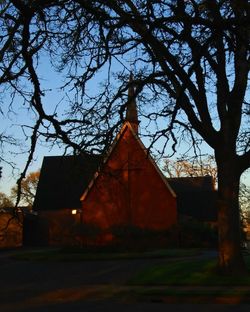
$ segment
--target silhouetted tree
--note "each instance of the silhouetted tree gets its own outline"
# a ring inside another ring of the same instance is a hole
[[[219,266],[225,273],[243,273],[245,268],[240,246],[239,186],[241,174],[250,166],[249,131],[249,104],[247,100],[249,65],[249,41],[250,29],[249,2],[245,0],[160,0],[89,1],[85,0],[39,0],[35,1],[15,0],[0,1],[1,46],[0,51],[1,64],[0,81],[3,91],[10,91],[12,97],[16,94],[22,96],[25,105],[35,112],[36,121],[30,134],[31,142],[31,151],[26,168],[19,181],[25,176],[29,162],[31,161],[37,140],[42,136],[53,142],[58,141],[72,147],[79,152],[84,149],[91,151],[104,149],[110,143],[113,133],[123,118],[126,103],[122,102],[124,93],[129,86],[124,83],[128,64],[137,69],[134,83],[137,87],[136,94],[140,96],[141,114],[143,119],[148,119],[151,124],[160,122],[151,136],[152,144],[161,139],[172,143],[173,150],[176,150],[179,139],[184,137],[184,129],[193,144],[197,144],[197,138],[201,138],[213,149],[218,171],[219,241]],[[68,116],[59,115],[59,111],[50,112],[43,101],[43,96],[46,92],[39,74],[39,63],[45,54],[50,58],[52,64],[65,78],[63,89],[74,90],[75,94],[68,97]],[[106,70],[108,79],[104,89],[95,96],[86,97],[88,82],[101,70]],[[117,76],[123,82],[114,90],[111,85],[111,72],[118,63],[120,71]]]
[[[9,208],[14,206],[13,203],[9,197],[4,193],[0,192],[0,208]]]
[[[175,160],[170,159],[166,159],[164,162],[163,167],[163,171],[170,177],[191,177],[206,176],[210,176],[213,178],[214,182],[215,183],[217,179],[217,169],[214,157],[210,156],[207,157],[203,158],[201,158],[193,157],[189,159],[185,159],[183,158]]]
[[[28,205],[31,209],[33,204],[33,203],[36,193],[37,186],[39,181],[40,171],[35,171],[37,172],[31,172],[22,180],[21,185],[20,201],[21,205]],[[17,199],[18,191],[18,186],[14,186],[11,190],[11,196],[14,201]]]
[[[242,223],[244,224],[248,224],[250,219],[249,217],[250,215],[250,187],[245,184],[246,183],[241,183],[240,186],[239,200],[241,212],[242,218]]]

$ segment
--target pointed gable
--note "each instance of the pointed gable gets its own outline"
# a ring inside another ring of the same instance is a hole
[[[125,122],[123,126],[117,135],[106,156],[103,161],[102,165],[100,165],[100,167],[99,171],[96,171],[92,179],[82,195],[80,199],[82,201],[84,200],[93,186],[96,180],[102,171],[102,169],[108,161],[111,156],[113,152],[117,155],[117,151],[115,152],[116,147],[119,142],[125,137],[123,136],[128,137],[129,136],[125,134],[125,132],[130,131],[135,140],[135,143],[139,145],[138,146],[137,149],[143,151],[144,155],[143,159],[144,158],[147,159],[158,173],[163,182],[166,186],[172,195],[173,197],[177,197],[175,192],[168,182],[168,181],[150,155],[147,148],[144,145],[134,130],[134,127],[132,127],[130,122]],[[130,144],[129,140],[126,140],[126,148],[128,149]],[[134,149],[133,147],[132,150],[130,148],[130,153]],[[121,157],[121,155],[118,156]]]
[[[101,169],[90,183],[88,188],[81,197],[84,219],[88,223],[93,223],[103,228],[108,228],[114,225],[123,224],[155,229],[165,229],[176,223],[177,218],[175,193],[171,188],[150,156],[129,122],[125,122],[110,150],[103,164]]]

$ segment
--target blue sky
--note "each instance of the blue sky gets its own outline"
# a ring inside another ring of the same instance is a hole
[[[46,95],[43,99],[47,113],[53,113],[56,106],[59,104],[60,112],[63,113],[66,100],[65,93],[60,91],[58,87],[62,85],[61,76],[55,73],[46,59],[41,59],[39,70],[42,86],[46,91]],[[16,180],[24,167],[27,159],[27,153],[25,153],[29,148],[29,131],[27,128],[27,139],[22,144],[21,149],[12,146],[9,151],[5,156],[10,161],[14,161],[19,169],[13,171],[11,167],[2,163],[3,169],[3,176],[0,182],[0,191],[9,194],[10,189],[16,182]],[[15,113],[7,114],[7,107],[5,110],[6,117],[0,125],[0,132],[5,131],[16,136],[23,138],[23,133],[20,125],[32,125],[36,117],[34,112],[28,111],[26,106],[22,106],[21,98],[16,97],[15,102],[19,108],[15,110]],[[39,170],[42,164],[43,157],[46,155],[63,155],[64,149],[57,146],[39,145],[36,150],[34,160],[29,169],[29,172]],[[92,93],[99,89],[99,83],[106,78],[107,74],[105,67],[98,77],[89,83],[88,90]],[[178,148],[183,151],[186,147],[186,144],[183,140]],[[212,152],[204,142],[203,149],[206,152]],[[250,179],[248,175],[244,177],[244,181],[248,184],[250,184]],[[6,105],[8,102],[8,95],[6,95]],[[148,146],[148,141],[144,140],[145,145]],[[159,140],[159,147],[161,143]]]

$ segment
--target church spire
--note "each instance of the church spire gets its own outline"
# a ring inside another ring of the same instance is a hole
[[[128,89],[128,100],[126,114],[126,118],[125,120],[130,123],[134,130],[137,135],[138,132],[138,128],[139,122],[138,118],[137,107],[136,103],[134,86],[132,84],[133,80],[133,76],[131,72],[129,81],[130,85]]]

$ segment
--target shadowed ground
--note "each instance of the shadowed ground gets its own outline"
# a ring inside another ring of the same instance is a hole
[[[132,287],[125,285],[127,280],[131,278],[136,272],[153,264],[158,264],[168,261],[165,259],[151,259],[105,260],[73,262],[37,261],[20,261],[14,260],[9,257],[9,253],[0,253],[0,312],[19,311],[34,311],[38,312],[47,311],[107,311],[158,311],[180,311],[187,311],[189,307],[191,311],[200,311],[200,306],[190,304],[195,301],[190,296],[188,304],[170,304],[172,300],[165,300],[164,296],[159,300],[153,296],[144,297],[142,301],[132,295],[134,291],[139,291],[143,286]],[[208,311],[212,309],[215,311],[249,311],[250,304],[239,305],[240,301],[238,297],[231,299],[230,305],[202,305],[202,311]]]

